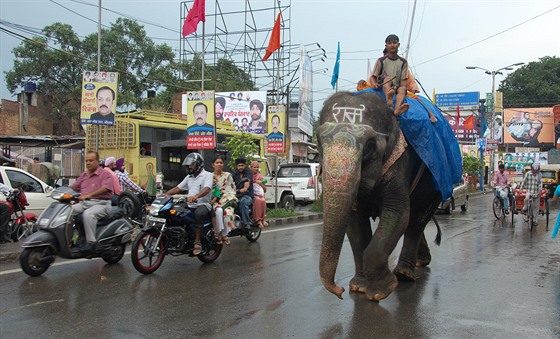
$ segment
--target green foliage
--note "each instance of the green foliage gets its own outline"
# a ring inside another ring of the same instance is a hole
[[[232,169],[236,168],[235,167],[235,159],[240,158],[245,158],[248,164],[254,159],[253,155],[258,155],[258,151],[259,149],[256,143],[256,138],[253,137],[251,133],[242,132],[238,135],[230,137],[223,143],[225,148],[227,149],[230,155],[230,160],[227,165]]]
[[[298,216],[303,215],[303,213],[295,212],[294,212],[281,208],[277,209],[271,209],[267,211],[267,218],[282,218]]]
[[[482,166],[485,165],[483,161],[477,157],[469,156],[471,155],[464,154],[463,157],[463,173],[466,175],[472,176],[476,176],[480,175]]]
[[[504,107],[508,108],[515,107],[549,107],[560,103],[560,58],[547,56],[542,58],[537,62],[531,62],[508,75],[498,88],[503,92],[504,102]]]

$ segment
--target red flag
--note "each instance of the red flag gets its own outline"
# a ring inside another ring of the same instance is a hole
[[[475,124],[474,115],[470,115],[464,122],[464,125],[465,129],[469,130],[473,130],[475,126]]]
[[[271,56],[273,52],[280,48],[280,20],[281,18],[280,13],[278,13],[276,21],[272,30],[272,32],[270,40],[265,54],[263,58],[263,61],[265,61]]]
[[[460,123],[460,107],[458,102],[457,104],[457,127],[459,127]]]
[[[195,0],[193,5],[189,11],[183,25],[182,32],[183,38],[195,32],[197,28],[198,22],[205,22],[205,0]]]

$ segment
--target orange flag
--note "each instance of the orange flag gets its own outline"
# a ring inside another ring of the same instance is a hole
[[[205,0],[195,0],[193,5],[189,11],[183,25],[182,29],[182,33],[183,37],[185,37],[195,32],[197,28],[198,22],[205,22]]]
[[[468,130],[473,130],[475,126],[474,115],[470,115],[464,122],[464,127]]]
[[[272,32],[270,40],[265,54],[263,58],[263,61],[265,61],[271,56],[273,52],[280,48],[280,20],[281,18],[280,13],[278,13],[276,21],[272,30]]]

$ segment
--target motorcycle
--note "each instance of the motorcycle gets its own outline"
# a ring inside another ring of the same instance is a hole
[[[16,242],[30,235],[36,231],[36,227],[37,215],[32,213],[25,213],[24,211],[29,204],[26,197],[25,192],[21,190],[13,191],[6,196],[6,201],[1,202],[9,207],[11,217],[8,226],[8,231],[13,241]]]
[[[230,230],[227,237],[233,237],[237,236],[244,237],[251,242],[256,242],[259,238],[261,234],[262,230],[255,221],[252,216],[252,209],[251,207],[250,217],[251,223],[249,228],[241,227],[241,220],[240,213],[237,206],[235,210],[234,221],[236,228]]]
[[[193,254],[195,240],[194,215],[183,198],[176,200],[170,195],[165,194],[157,197],[150,206],[145,226],[132,243],[131,258],[133,265],[138,272],[145,274],[150,274],[156,271],[161,265],[166,255],[187,255],[191,257],[195,256],[204,263],[213,263],[221,253],[223,245],[217,243],[211,222],[204,224],[202,230],[201,240],[202,252],[197,255]]]
[[[51,197],[56,200],[38,217],[37,225],[38,231],[27,238],[22,245],[23,250],[20,256],[20,264],[23,271],[31,276],[38,276],[44,273],[55,260],[56,256],[68,259],[89,258],[101,257],[107,264],[114,264],[121,260],[125,252],[126,244],[131,242],[131,235],[134,229],[128,218],[131,207],[122,202],[119,195],[119,206],[113,206],[108,216],[98,220],[96,234],[97,243],[93,251],[82,251],[79,244],[86,242],[81,217],[72,217],[72,205],[79,202],[79,194],[68,187],[59,187],[52,192]]]

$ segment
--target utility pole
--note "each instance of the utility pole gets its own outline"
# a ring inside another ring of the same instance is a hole
[[[479,179],[480,184],[479,186],[481,191],[484,191],[484,171],[485,167],[484,156],[485,145],[483,145],[481,140],[482,140],[484,134],[483,127],[483,123],[486,119],[485,114],[485,105],[486,99],[479,99],[480,104],[479,107],[480,126],[479,141],[479,154],[481,162],[481,167]]]

